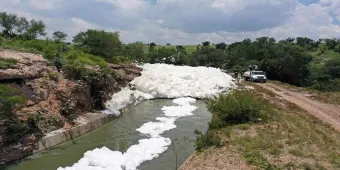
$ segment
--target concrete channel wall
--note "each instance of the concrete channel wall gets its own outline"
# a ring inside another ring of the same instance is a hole
[[[99,114],[96,116],[92,116],[96,118],[93,118],[87,123],[83,125],[72,128],[68,130],[59,131],[58,133],[53,133],[43,137],[38,143],[37,142],[36,149],[32,152],[35,153],[48,149],[52,147],[60,144],[74,139],[75,138],[80,136],[97,129],[109,123],[115,119],[116,119],[116,116],[112,115],[103,115],[105,114],[99,115]]]
[[[33,151],[33,154],[36,153],[46,150],[50,148],[71,140],[72,140],[85,134],[95,130],[111,122],[120,117],[118,117],[114,115],[110,115],[99,113],[90,113],[85,115],[85,117],[89,122],[84,124],[84,125],[79,126],[66,130],[60,130],[53,132],[50,133],[45,136],[40,140],[37,142],[36,147]],[[126,113],[139,103],[135,101],[127,106],[121,110],[121,114],[122,114]]]

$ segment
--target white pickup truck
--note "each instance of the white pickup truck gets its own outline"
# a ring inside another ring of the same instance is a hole
[[[267,79],[264,72],[262,71],[248,71],[243,74],[243,78],[247,81],[260,82],[264,83],[268,80]]]

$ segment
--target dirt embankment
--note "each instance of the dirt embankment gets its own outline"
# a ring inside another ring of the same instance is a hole
[[[62,128],[68,129],[78,125],[80,121],[71,121],[67,115],[71,114],[81,119],[83,114],[96,110],[104,109],[104,103],[111,97],[113,93],[117,92],[123,87],[127,86],[129,82],[136,77],[141,75],[142,70],[134,65],[117,65],[109,64],[109,68],[113,71],[114,74],[105,76],[94,83],[90,83],[86,81],[75,81],[65,78],[62,71],[58,72],[57,68],[51,64],[40,55],[4,50],[0,50],[0,58],[9,59],[14,59],[18,62],[5,69],[0,69],[0,84],[7,84],[13,87],[20,89],[21,93],[28,99],[24,107],[16,112],[15,116],[18,121],[25,121],[30,116],[34,116],[39,115],[39,127],[40,134],[33,134],[29,136],[23,136],[19,142],[8,145],[3,133],[5,127],[2,119],[0,122],[0,165],[21,158],[34,150],[36,142],[43,134]]]

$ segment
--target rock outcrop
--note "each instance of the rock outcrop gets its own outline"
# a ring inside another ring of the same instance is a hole
[[[0,50],[0,57],[2,58],[9,59],[13,59],[17,60],[17,64],[8,69],[2,70],[4,69],[0,69],[0,82],[1,80],[22,79],[30,79],[42,77],[44,73],[49,72],[56,72],[56,68],[54,67],[48,66],[48,64],[46,60],[40,55],[35,54],[27,53],[16,52],[8,50]]]

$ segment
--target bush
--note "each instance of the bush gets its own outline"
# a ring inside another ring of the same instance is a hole
[[[103,59],[100,57],[93,55],[85,53],[82,51],[77,51],[73,50],[75,51],[71,51],[65,54],[65,62],[66,62],[70,65],[84,65],[97,66],[97,65],[101,67],[105,67],[107,66],[107,62]]]
[[[269,108],[266,107],[267,103],[253,92],[249,91],[234,90],[230,94],[226,95],[222,95],[216,99],[212,99],[208,101],[208,107],[212,112],[216,113],[219,118],[228,124],[239,124],[251,122],[255,122],[264,121],[268,120],[270,112],[267,112]]]
[[[197,130],[195,130],[196,139],[195,143],[197,152],[198,151],[202,151],[202,150],[212,146],[220,146],[221,139],[220,137],[216,135],[212,132],[210,131],[206,133],[208,134],[203,135],[201,131]]]
[[[5,134],[6,142],[9,143],[17,142],[17,141],[25,136],[30,133],[30,129],[26,122],[12,122],[11,124],[10,122],[5,130]]]
[[[325,92],[333,92],[340,91],[340,79],[330,79],[332,80],[322,81],[315,81],[313,85],[310,87],[313,89]]]
[[[0,58],[0,69],[7,69],[11,67],[13,65],[17,64],[17,60],[13,59],[8,59]]]
[[[0,117],[2,117],[9,118],[13,116],[15,108],[16,109],[18,109],[22,107],[26,103],[27,99],[23,96],[21,94],[19,90],[19,89],[6,85],[0,84]]]
[[[2,45],[4,41],[4,40],[0,35],[0,46],[2,46]]]

